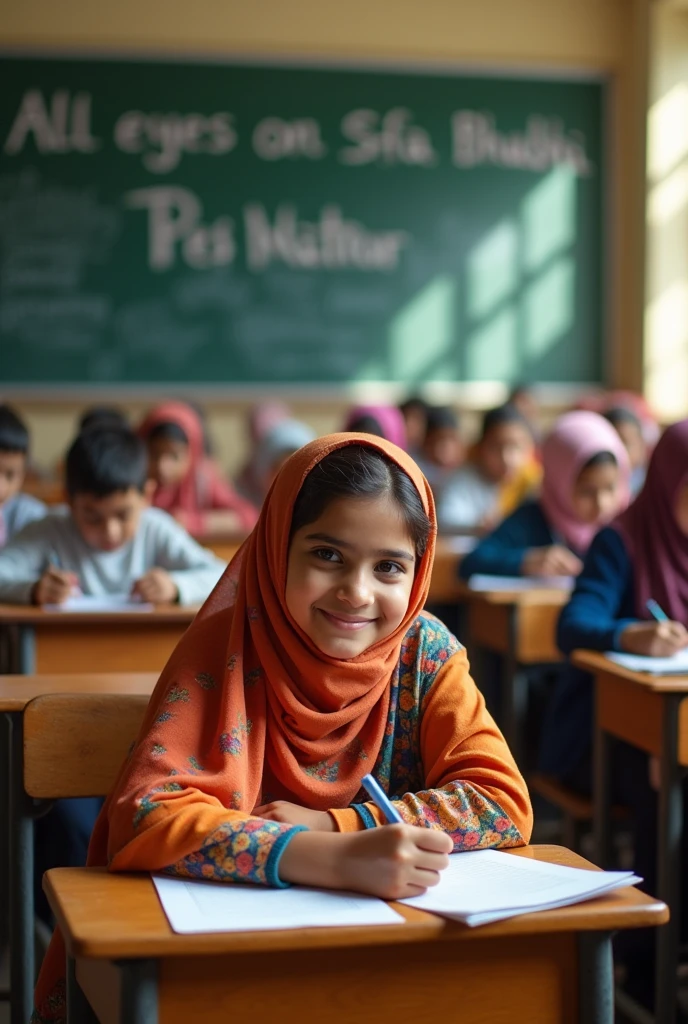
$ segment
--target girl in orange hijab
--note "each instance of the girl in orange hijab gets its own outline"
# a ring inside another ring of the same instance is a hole
[[[390,899],[415,895],[437,882],[451,851],[523,845],[529,838],[533,819],[526,786],[469,673],[466,651],[438,620],[424,612],[433,560],[436,528],[432,494],[412,458],[385,440],[357,434],[336,434],[311,442],[291,457],[277,475],[256,526],[171,657],[154,692],[136,744],[102,810],[91,841],[89,864],[107,864],[111,871],[161,871],[180,876],[275,886],[297,883],[360,891]],[[36,1022],[65,1020],[64,946],[56,932],[37,985]],[[361,778],[371,771],[403,817],[404,824],[385,826],[379,811],[361,795]]]

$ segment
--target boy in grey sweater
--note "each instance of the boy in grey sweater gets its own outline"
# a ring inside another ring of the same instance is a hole
[[[149,507],[151,489],[147,480],[147,458],[144,443],[127,427],[109,426],[84,431],[75,439],[66,458],[66,484],[69,506],[51,511],[47,516],[24,527],[0,553],[0,603],[63,604],[73,593],[96,596],[131,594],[144,601],[158,604],[177,603],[188,605],[204,602],[222,574],[226,565],[194,541],[179,524],[161,510]]]

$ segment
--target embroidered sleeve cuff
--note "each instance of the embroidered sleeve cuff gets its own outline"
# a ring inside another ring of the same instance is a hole
[[[265,869],[266,881],[269,886],[282,888],[289,887],[291,883],[281,879],[279,875],[279,864],[282,856],[287,846],[293,837],[300,832],[307,831],[306,826],[299,825],[293,827],[290,831],[283,833],[278,837],[272,845]]]
[[[334,820],[338,831],[342,832],[359,831],[376,827],[385,823],[383,816],[377,807],[371,803],[355,804],[348,808],[331,810],[328,812]]]

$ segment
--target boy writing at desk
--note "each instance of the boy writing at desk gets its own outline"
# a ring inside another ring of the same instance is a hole
[[[166,512],[149,507],[149,486],[147,482],[147,458],[144,443],[127,428],[114,426],[82,432],[73,443],[66,458],[66,483],[69,506],[51,511],[44,519],[28,524],[0,553],[0,602],[20,604],[63,604],[78,587],[84,595],[101,596],[128,593],[150,603],[200,604],[207,597],[225,568],[223,562],[197,544]]]

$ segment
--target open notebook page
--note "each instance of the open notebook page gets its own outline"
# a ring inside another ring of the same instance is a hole
[[[404,918],[383,901],[374,897],[295,886],[283,889],[263,888],[258,886],[164,877],[155,875],[153,882],[172,930],[181,934],[290,929],[314,927],[387,925],[404,923]]]
[[[447,917],[458,919],[471,926],[479,925],[538,910],[552,909],[579,902],[618,888],[634,884],[641,880],[629,872],[601,872],[567,867],[524,858],[493,850],[453,854],[449,866],[441,875],[439,884],[420,896],[407,899],[404,903]]]
[[[473,574],[468,581],[469,589],[478,592],[502,592],[536,590],[544,589],[569,591],[573,589],[574,583],[573,577],[562,576],[548,577],[513,576],[503,576],[480,574]]]
[[[45,605],[46,609],[52,611],[77,612],[123,612],[152,611],[153,604],[141,602],[127,594],[113,594],[97,596],[79,594],[70,596],[62,605]]]
[[[625,668],[634,671],[645,672],[656,675],[688,675],[688,650],[683,650],[670,657],[654,657],[615,652],[605,652],[606,657]]]

